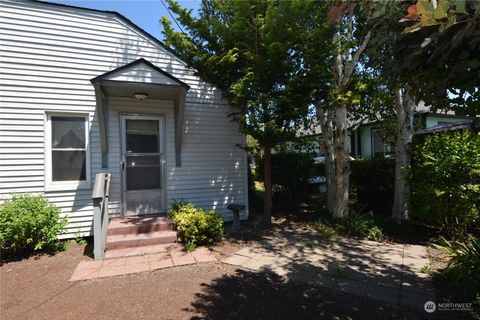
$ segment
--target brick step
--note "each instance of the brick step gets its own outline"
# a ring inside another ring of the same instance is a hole
[[[131,248],[143,246],[160,244],[175,243],[177,238],[177,234],[175,231],[167,230],[158,231],[146,233],[132,234],[128,234],[108,235],[106,243],[106,250],[118,249],[125,248]]]
[[[144,216],[126,217],[116,218],[112,218],[109,224],[107,234],[110,235],[118,235],[137,234],[161,231],[165,230],[169,230],[173,231],[174,227],[173,222],[164,215],[152,215],[150,216],[146,215]]]

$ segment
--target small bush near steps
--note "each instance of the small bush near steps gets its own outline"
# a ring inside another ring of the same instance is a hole
[[[56,238],[62,232],[67,224],[66,218],[60,218],[60,209],[56,207],[40,195],[22,194],[18,194],[7,200],[0,207],[0,243],[1,249],[9,253],[22,253],[43,250],[56,250],[61,249],[60,241]]]
[[[171,205],[169,211],[168,216],[175,224],[181,240],[187,251],[193,251],[197,246],[206,245],[211,245],[220,240],[223,236],[223,219],[218,213],[212,210],[205,210],[194,207],[191,203],[174,201]]]

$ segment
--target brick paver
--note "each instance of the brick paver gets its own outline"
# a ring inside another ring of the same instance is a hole
[[[135,251],[129,250],[117,251],[115,257],[98,261],[89,260],[81,261],[70,278],[70,281],[77,281],[116,276],[150,271],[177,266],[216,261],[216,259],[212,253],[208,248],[201,247],[192,252],[183,252],[180,245],[152,246],[152,248],[145,247]],[[141,254],[132,256],[133,252]],[[144,253],[142,252],[156,252],[154,253]],[[119,255],[123,252],[124,256]]]

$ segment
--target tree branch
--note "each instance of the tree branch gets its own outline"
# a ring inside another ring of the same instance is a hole
[[[361,45],[355,53],[354,55],[347,65],[344,70],[346,72],[343,76],[343,81],[342,85],[346,85],[350,79],[354,69],[354,67],[359,59],[361,55],[365,50],[372,35],[372,31],[368,31],[363,40]]]

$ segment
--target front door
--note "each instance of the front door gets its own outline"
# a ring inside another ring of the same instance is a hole
[[[123,183],[123,215],[135,215],[159,213],[164,212],[164,190],[163,175],[164,153],[164,129],[164,117],[130,116],[124,115],[122,118],[122,157]]]

